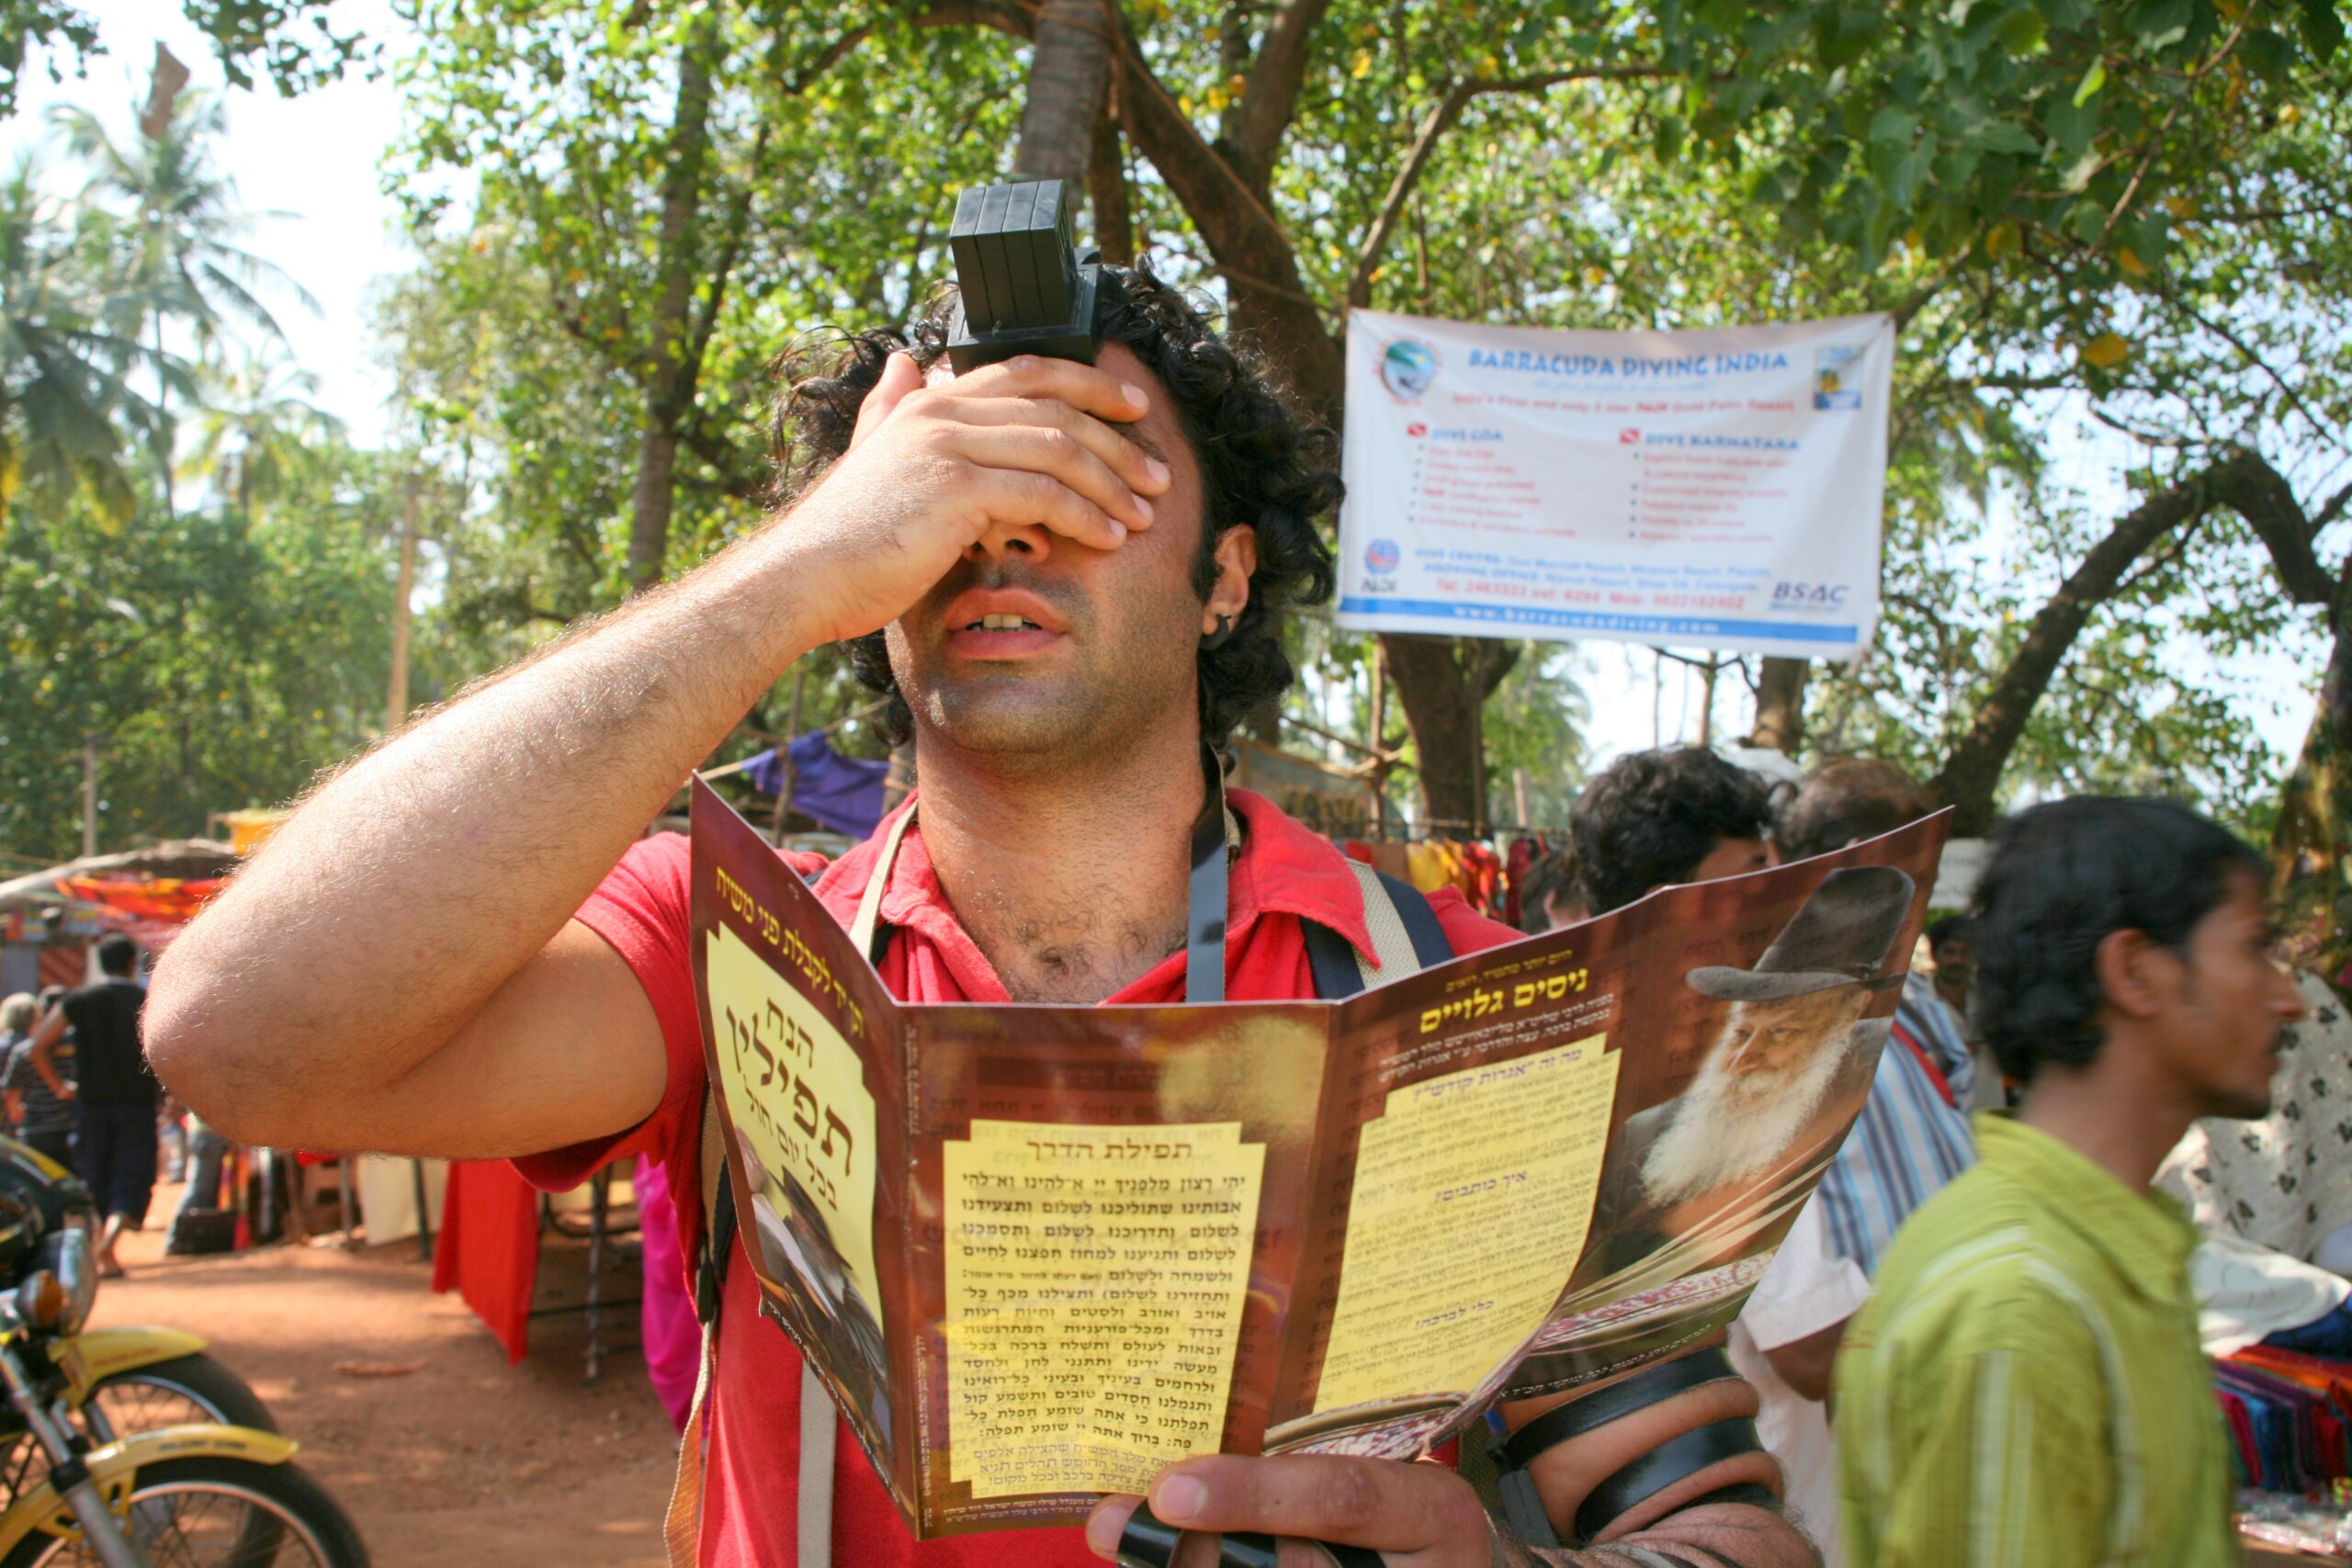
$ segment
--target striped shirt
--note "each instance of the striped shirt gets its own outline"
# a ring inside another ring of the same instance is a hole
[[[2187,1270],[2198,1234],[2169,1197],[2132,1190],[2067,1145],[1996,1111],[1974,1120],[1981,1163],[1924,1205],[1883,1259],[1871,1300],[1854,1319],[1836,1364],[1836,1420],[1844,1539],[1853,1561],[1887,1568],[2136,1565],[2224,1568],[2238,1562],[2230,1520],[2230,1468]]]
[[[14,1134],[21,1137],[52,1136],[75,1131],[76,1118],[72,1103],[58,1100],[32,1066],[30,1035],[7,1035],[5,1055],[0,1055],[0,1089],[13,1089],[20,1094],[19,1113]],[[51,1050],[52,1065],[62,1081],[71,1084],[74,1079],[73,1032],[69,1029]]]
[[[1973,1164],[1975,1156],[1965,1111],[1973,1084],[1972,1057],[1927,976],[1915,974],[1906,978],[1904,996],[1862,1111],[1820,1181],[1817,1197],[1833,1254],[1850,1259],[1872,1277],[1897,1230],[1914,1211]],[[1948,1102],[1914,1047],[1934,1061],[1953,1095]]]

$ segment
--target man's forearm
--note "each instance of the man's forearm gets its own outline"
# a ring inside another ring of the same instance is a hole
[[[1506,1540],[1498,1554],[1503,1568],[1819,1568],[1821,1554],[1795,1526],[1768,1508],[1736,1504],[1713,1504],[1686,1509],[1649,1528],[1606,1545],[1581,1549],[1535,1548]]]
[[[210,1115],[218,1104],[257,1128],[324,1089],[356,1096],[395,1080],[435,1051],[556,933],[686,776],[804,647],[795,616],[792,559],[786,531],[771,526],[684,578],[472,691],[353,764],[318,791],[168,953],[154,976],[145,1031],[159,1071]]]

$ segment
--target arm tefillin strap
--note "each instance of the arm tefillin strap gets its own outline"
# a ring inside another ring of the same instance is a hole
[[[1121,1568],[1168,1568],[1184,1532],[1157,1518],[1147,1503],[1139,1505],[1122,1535],[1116,1560]],[[1227,1532],[1220,1537],[1219,1568],[1277,1568],[1280,1554],[1276,1538],[1258,1532]],[[1342,1568],[1386,1568],[1383,1554],[1360,1547],[1329,1542],[1317,1542]]]
[[[1655,1365],[1536,1417],[1495,1447],[1505,1524],[1521,1540],[1536,1547],[1561,1546],[1528,1467],[1544,1451],[1696,1388],[1737,1378],[1724,1351],[1711,1347]],[[1728,1417],[1676,1436],[1618,1471],[1596,1486],[1577,1508],[1574,1527],[1580,1540],[1591,1538],[1622,1516],[1665,1489],[1713,1465],[1761,1449],[1751,1419]],[[1691,1502],[1747,1502],[1773,1499],[1764,1488],[1725,1487]]]

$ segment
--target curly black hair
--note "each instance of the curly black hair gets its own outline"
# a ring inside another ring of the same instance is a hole
[[[2158,799],[2082,796],[2040,805],[2018,815],[1998,830],[1975,896],[1973,949],[1978,984],[1972,1015],[2009,1076],[2028,1083],[2045,1064],[2088,1065],[2104,1043],[2098,1017],[2104,999],[2096,954],[2107,935],[2136,930],[2166,949],[2184,950],[2198,924],[2230,897],[2233,875],[2243,873],[2262,884],[2269,868],[2259,854],[2233,834],[2177,803]]]
[[[1316,522],[1335,509],[1341,496],[1336,434],[1295,411],[1259,356],[1217,336],[1206,310],[1144,267],[1105,265],[1101,269],[1095,320],[1096,340],[1128,346],[1167,389],[1202,471],[1205,514],[1193,572],[1193,589],[1204,603],[1216,581],[1215,545],[1227,529],[1254,526],[1257,554],[1248,603],[1224,643],[1198,653],[1200,716],[1204,739],[1220,749],[1243,716],[1288,688],[1295,672],[1278,636],[1282,608],[1327,602],[1336,581],[1333,556]],[[907,351],[925,368],[945,353],[954,292],[949,288],[908,332],[879,328],[848,335],[823,373],[793,378],[805,355],[787,357],[773,434],[782,486],[788,491],[812,481],[848,447],[860,407],[894,352]],[[889,666],[884,635],[878,631],[848,644],[854,671],[865,685],[889,699],[877,727],[894,745],[911,734],[912,716]]]
[[[1764,838],[1771,826],[1767,781],[1704,748],[1692,746],[1642,751],[1623,756],[1587,784],[1571,811],[1571,838],[1578,882],[1591,913],[1598,914],[1627,905],[1659,886],[1687,882],[1722,839]]]

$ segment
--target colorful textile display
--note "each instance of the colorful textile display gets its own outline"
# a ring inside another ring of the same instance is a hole
[[[69,897],[130,917],[180,924],[187,921],[225,884],[226,878],[183,880],[172,878],[124,879],[63,877],[57,880],[58,890]]]
[[[2352,1473],[2352,1364],[2257,1344],[2214,1363],[2215,1393],[2231,1435],[2234,1461],[2244,1483],[2267,1491],[2307,1492]]]

